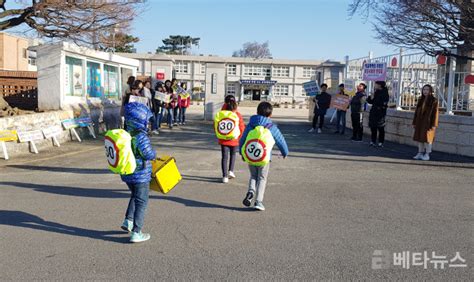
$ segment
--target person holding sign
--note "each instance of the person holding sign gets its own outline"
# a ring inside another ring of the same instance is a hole
[[[377,142],[377,131],[378,133],[378,147],[382,147],[385,139],[385,121],[387,109],[388,108],[389,96],[385,81],[376,81],[374,85],[375,92],[368,97],[367,102],[372,105],[369,116],[369,126],[371,130],[371,139],[370,146],[375,147]]]
[[[131,196],[124,221],[121,228],[127,231],[131,232],[130,242],[135,243],[146,241],[150,239],[150,235],[142,232],[145,214],[148,203],[150,180],[151,182],[152,167],[150,161],[156,159],[156,153],[151,144],[147,132],[147,126],[152,114],[145,105],[138,103],[129,103],[125,108],[125,121],[127,126],[127,130],[132,138],[131,143],[131,147],[135,158],[136,168],[131,174],[121,175],[122,181],[126,183],[131,192]]]
[[[187,93],[187,83],[182,81],[181,86],[182,91],[183,92],[178,95],[178,105],[179,109],[178,118],[178,124],[181,125],[185,125],[186,113],[187,108],[189,107],[191,98],[189,93]]]
[[[253,199],[255,199],[254,208],[260,211],[264,211],[263,199],[270,167],[270,162],[273,147],[276,143],[284,159],[290,154],[285,139],[275,124],[273,124],[270,118],[271,117],[273,108],[271,104],[267,102],[261,102],[257,108],[257,114],[251,117],[248,125],[245,130],[239,143],[239,151],[244,161],[249,164],[250,176],[248,192],[243,200],[243,204],[249,208]]]
[[[171,100],[167,102],[165,104],[167,116],[167,122],[169,129],[172,129],[173,127],[173,110],[174,106],[172,98],[173,94],[173,90],[172,85],[170,80],[166,80],[165,83],[165,89],[167,94],[171,95]]]
[[[171,81],[171,86],[172,92],[171,103],[173,115],[173,120],[174,126],[178,126],[178,109],[179,111],[178,102],[178,88],[179,90],[178,82],[176,78],[173,78]]]
[[[315,131],[318,123],[318,118],[319,120],[319,124],[318,128],[317,133],[322,133],[322,130],[324,123],[325,116],[327,112],[327,110],[330,106],[331,102],[331,95],[327,93],[327,88],[328,88],[327,84],[323,83],[320,87],[321,88],[321,92],[319,95],[315,96],[314,100],[315,104],[314,113],[312,124],[312,128],[307,132],[311,133]]]
[[[159,134],[159,130],[161,126],[162,119],[165,107],[164,102],[160,99],[158,97],[158,93],[163,93],[166,91],[165,90],[162,83],[158,82],[155,87],[155,91],[153,93],[152,91],[153,98],[152,96],[153,106],[154,121],[153,126],[153,134],[157,135]]]
[[[438,118],[439,114],[438,105],[438,100],[433,96],[434,91],[432,86],[427,84],[422,89],[422,95],[417,104],[413,120],[414,133],[413,140],[418,143],[418,154],[414,158],[414,159],[427,161],[430,160],[430,154],[432,150],[432,144],[434,141],[436,129],[438,126]]]
[[[335,134],[339,134],[344,135],[346,126],[346,113],[347,109],[337,109],[336,128]],[[342,95],[348,97],[350,96],[346,94],[345,93],[345,86],[344,84],[340,84],[339,87],[339,91],[338,95]]]
[[[229,179],[232,179],[236,177],[234,173],[235,157],[240,140],[245,128],[245,124],[241,114],[237,110],[237,104],[234,96],[230,95],[225,97],[225,101],[221,111],[217,113],[214,122],[214,126],[218,142],[221,146],[221,151],[222,155],[221,164],[223,179],[223,183],[228,183]]]
[[[365,91],[367,87],[365,83],[360,83],[357,87],[357,92],[354,97],[352,97],[350,104],[351,114],[351,118],[353,130],[353,135],[351,140],[355,142],[362,142],[363,134],[363,117],[364,107],[366,100],[366,96]]]

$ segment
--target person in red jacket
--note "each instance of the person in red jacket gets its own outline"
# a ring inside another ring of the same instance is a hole
[[[225,101],[221,111],[231,111],[235,113],[238,117],[238,127],[240,131],[240,134],[238,138],[230,140],[226,140],[218,139],[218,142],[221,146],[221,150],[222,156],[221,165],[223,177],[223,183],[228,183],[229,179],[235,178],[234,170],[236,154],[239,147],[239,142],[242,135],[245,129],[245,124],[241,114],[237,111],[237,104],[234,95],[229,95],[225,97]]]
[[[178,124],[181,125],[185,125],[186,113],[186,109],[189,107],[191,98],[189,93],[187,93],[187,83],[183,82],[181,84],[181,88],[183,92],[178,95],[178,105],[179,109],[178,120]]]

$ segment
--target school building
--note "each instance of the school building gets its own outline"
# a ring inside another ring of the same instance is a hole
[[[262,59],[231,57],[207,56],[201,55],[197,56],[154,54],[130,54],[122,53],[118,55],[135,59],[139,61],[137,76],[152,77],[154,81],[175,78],[180,81],[187,83],[188,89],[192,89],[194,94],[206,92],[206,75],[209,69],[214,70],[213,77],[217,83],[225,83],[225,95],[233,95],[242,101],[246,100],[253,101],[267,100],[277,102],[298,102],[306,100],[306,94],[303,88],[303,83],[313,80],[326,83],[334,90],[343,79],[344,64],[336,61],[300,60]],[[220,77],[223,72],[224,77]]]

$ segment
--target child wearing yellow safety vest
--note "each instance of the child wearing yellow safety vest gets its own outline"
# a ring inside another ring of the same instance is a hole
[[[264,211],[263,199],[270,166],[271,155],[273,146],[276,144],[284,159],[289,155],[288,147],[285,139],[275,124],[273,124],[270,118],[271,117],[273,108],[271,104],[267,102],[261,102],[258,106],[257,111],[257,115],[252,116],[240,140],[239,148],[240,153],[245,162],[249,163],[250,177],[248,192],[242,203],[249,208],[253,199],[255,199],[254,206],[256,210]]]
[[[235,178],[234,170],[236,153],[239,145],[239,141],[245,129],[245,124],[241,114],[237,111],[237,104],[233,95],[229,95],[225,97],[225,101],[221,111],[215,116],[215,130],[218,142],[221,146],[221,151],[222,155],[221,164],[223,179],[223,183],[228,183],[229,179]]]
[[[181,88],[183,92],[178,95],[178,105],[179,109],[178,118],[178,124],[181,125],[185,125],[186,117],[186,111],[190,104],[190,100],[191,100],[190,94],[185,90],[187,90],[187,86],[186,82],[182,82],[181,84]]]

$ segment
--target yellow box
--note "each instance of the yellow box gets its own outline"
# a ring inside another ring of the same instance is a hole
[[[181,181],[182,177],[178,169],[176,164],[176,160],[172,157],[168,156],[163,156],[151,162],[152,164],[152,179],[150,185],[150,189],[166,194],[170,191]]]

